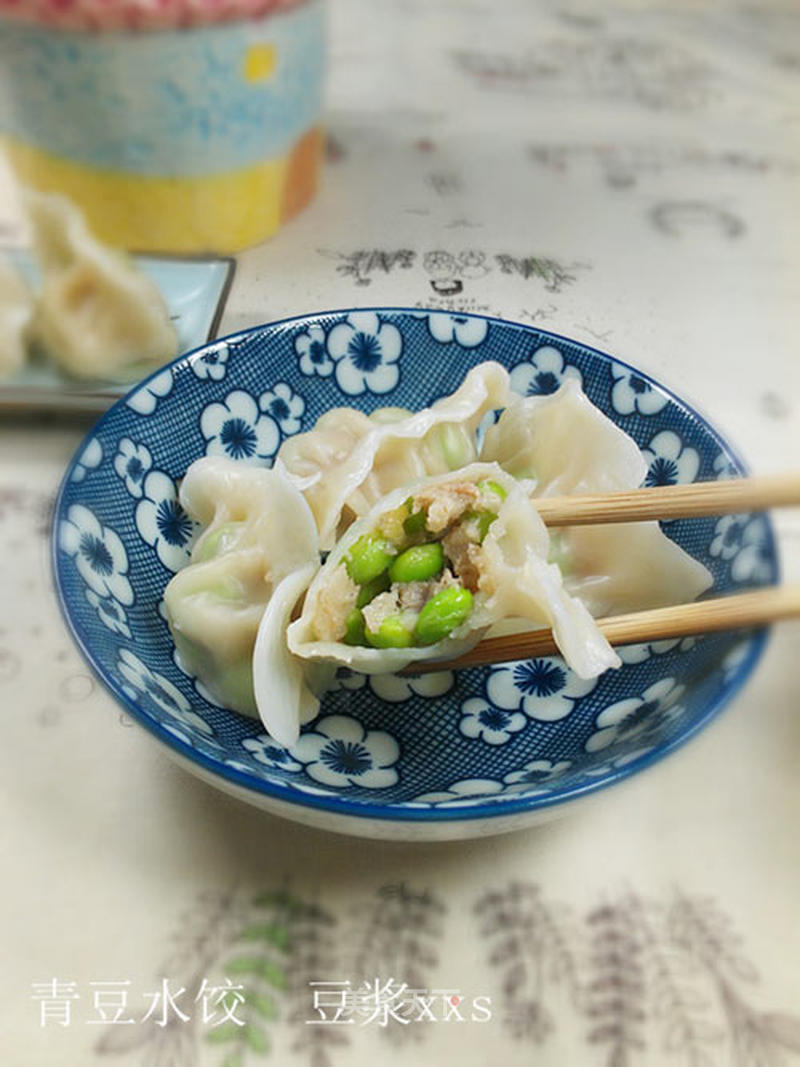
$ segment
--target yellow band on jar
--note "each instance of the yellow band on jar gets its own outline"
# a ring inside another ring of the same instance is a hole
[[[212,252],[233,253],[261,242],[271,236],[283,222],[312,199],[315,191],[321,158],[322,132],[316,127],[301,137],[287,156],[237,170],[202,176],[153,176],[98,169],[76,163],[7,137],[4,143],[8,159],[20,183],[44,192],[56,192],[68,197],[82,209],[97,237],[113,246],[140,251],[188,253]]]

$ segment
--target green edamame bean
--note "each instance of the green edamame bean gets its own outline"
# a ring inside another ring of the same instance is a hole
[[[348,615],[345,624],[345,634],[343,639],[345,644],[352,645],[363,645],[366,643],[365,626],[365,621],[362,612],[356,608],[351,611]]]
[[[482,543],[485,538],[492,523],[497,517],[497,513],[487,510],[481,511],[470,511],[464,516],[465,520],[471,520],[475,522],[477,529],[479,542]]]
[[[411,646],[413,642],[413,635],[404,624],[399,615],[389,615],[381,623],[376,633],[366,629],[366,641],[375,648],[402,648]]]
[[[198,544],[193,554],[192,562],[205,562],[227,551],[234,546],[239,530],[240,523],[225,523],[216,530],[205,535]]]
[[[448,470],[457,470],[467,465],[475,459],[475,447],[472,434],[464,427],[454,423],[448,423],[433,428],[426,435],[424,439],[428,447],[438,451]]]
[[[394,553],[389,542],[377,534],[369,533],[358,539],[351,548],[346,561],[346,565],[349,576],[359,585],[364,585],[377,577],[386,570],[394,557]]]
[[[370,603],[377,595],[388,590],[390,583],[389,574],[385,571],[378,576],[378,577],[363,585],[359,591],[356,602],[356,607],[360,609]]]
[[[413,499],[409,498],[404,504],[410,513],[403,523],[403,528],[406,535],[412,537],[425,532],[427,517],[427,512],[424,508],[417,512],[412,512],[413,504]]]
[[[472,610],[473,597],[469,590],[456,586],[451,586],[434,595],[423,607],[418,617],[414,631],[414,637],[419,645],[431,645],[445,638],[466,620]]]
[[[398,555],[389,566],[388,573],[391,582],[399,582],[424,581],[435,577],[440,574],[444,564],[444,553],[441,543],[433,542],[410,547]]]
[[[502,500],[507,499],[507,492],[500,484],[493,480],[487,480],[478,484],[478,488],[490,491],[496,495]]]

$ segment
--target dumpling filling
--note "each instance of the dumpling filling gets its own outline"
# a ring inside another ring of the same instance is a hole
[[[507,494],[505,489],[492,479],[479,482],[453,481],[420,489],[400,506],[382,514],[372,529],[359,536],[319,594],[312,626],[315,639],[378,649],[424,647],[440,642],[469,621],[481,580],[483,557],[482,544]]]

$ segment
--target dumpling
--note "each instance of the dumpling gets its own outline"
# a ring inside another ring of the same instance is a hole
[[[466,466],[477,458],[476,429],[485,412],[505,406],[509,393],[509,374],[498,363],[486,362],[472,369],[456,392],[414,415],[398,409],[381,409],[370,417],[350,408],[333,409],[321,417],[312,431],[286,439],[278,455],[303,492],[317,521],[322,549],[329,550],[353,518],[366,514],[387,492],[427,476],[442,474]]]
[[[142,372],[177,355],[177,336],[159,289],[126,255],[106,247],[94,238],[78,208],[61,196],[27,192],[25,202],[33,228],[34,248],[42,273],[42,286],[37,302],[34,324],[35,339],[48,355],[72,376],[83,378],[109,378],[130,376],[131,366]]]
[[[0,260],[0,378],[13,373],[24,365],[26,358],[34,305],[33,296],[26,284],[10,264]]]
[[[495,464],[474,464],[456,472],[426,480],[391,493],[345,533],[308,589],[300,618],[288,627],[289,650],[302,658],[336,663],[369,674],[394,672],[414,661],[456,657],[476,643],[491,624],[509,616],[536,626],[550,626],[568,663],[583,677],[592,677],[620,663],[583,604],[564,590],[558,566],[547,562],[549,536],[522,483],[511,478]]]
[[[556,393],[545,397],[513,399],[497,423],[486,432],[480,459],[497,463],[514,476],[532,479],[534,497],[614,491],[639,487],[648,467],[635,442],[592,404],[574,381],[566,381]],[[713,584],[710,572],[666,536],[657,522],[559,528],[551,532],[551,557],[559,562],[567,591],[581,599],[595,617],[659,607],[692,601]]]
[[[181,485],[180,499],[184,509],[206,527],[193,549],[191,563],[172,578],[165,591],[164,602],[168,623],[184,666],[201,680],[215,699],[225,706],[248,715],[258,714],[253,690],[252,657],[261,620],[275,590],[285,577],[301,571],[307,586],[319,563],[317,530],[307,503],[280,466],[273,469],[249,467],[221,457],[204,457],[190,466]],[[302,584],[288,610],[302,593]],[[284,620],[282,634],[289,619]]]

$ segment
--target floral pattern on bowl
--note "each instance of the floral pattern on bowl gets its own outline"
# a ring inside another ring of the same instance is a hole
[[[556,656],[423,678],[341,676],[324,698],[319,718],[305,727],[297,746],[285,753],[264,734],[261,723],[220,708],[180,666],[160,606],[165,583],[186,561],[198,529],[177,502],[177,485],[190,462],[205,454],[225,454],[241,462],[271,464],[284,438],[312,427],[322,412],[347,404],[368,412],[389,405],[418,410],[456,387],[470,368],[490,358],[507,366],[518,393],[549,394],[566,378],[580,379],[589,398],[636,440],[646,457],[651,485],[735,475],[743,470],[733,451],[699,415],[644,374],[580,343],[534,328],[482,317],[382,308],[325,313],[268,325],[211,344],[159,371],[111,409],[92,430],[66,473],[56,510],[53,546],[57,590],[67,620],[89,663],[128,712],[162,741],[182,762],[216,784],[267,809],[343,832],[418,837],[466,836],[517,827],[644,768],[690,738],[716,714],[748,676],[764,645],[764,632],[708,635],[700,639],[629,646],[623,667],[587,682],[576,677]],[[711,569],[717,595],[776,581],[777,563],[771,524],[761,515],[671,521],[667,534]]]

